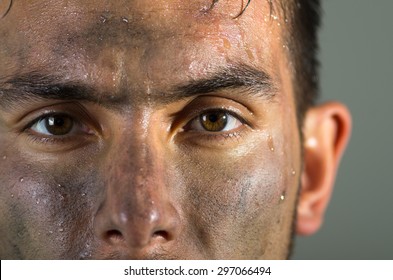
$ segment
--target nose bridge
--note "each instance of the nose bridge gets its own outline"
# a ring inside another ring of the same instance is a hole
[[[130,186],[137,191],[140,189],[145,190],[150,189],[149,186],[152,177],[157,177],[156,180],[164,174],[161,174],[163,162],[163,157],[160,153],[161,149],[157,146],[159,145],[155,139],[154,135],[150,135],[146,133],[139,133],[136,130],[135,133],[128,133],[121,136],[121,139],[117,145],[113,149],[114,151],[111,157],[111,163],[108,175],[110,181],[115,181],[120,187],[124,187],[129,191]]]
[[[126,141],[122,146],[127,146],[126,150],[121,151],[114,162],[113,171],[109,173],[111,183],[107,187],[112,199],[117,201],[118,212],[122,218],[122,223],[135,219],[141,221],[154,221],[157,217],[162,201],[166,198],[165,191],[165,175],[163,167],[163,158],[159,153],[155,143],[151,139],[148,143],[148,136],[144,139],[134,139],[130,141]]]
[[[110,163],[106,177],[106,198],[98,218],[100,227],[101,235],[109,241],[118,240],[120,235],[126,245],[133,248],[142,247],[157,239],[164,240],[173,239],[177,222],[177,214],[169,199],[165,170],[164,153],[159,140],[154,136],[154,132],[126,134],[122,136],[120,144],[113,148],[113,152],[109,159]]]

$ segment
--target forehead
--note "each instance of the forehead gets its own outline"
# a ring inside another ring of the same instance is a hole
[[[239,61],[268,69],[274,69],[276,52],[274,46],[280,45],[281,31],[277,24],[271,19],[271,8],[267,0],[253,0],[244,14],[237,18],[247,1],[236,0],[226,1],[199,0],[185,1],[180,0],[168,1],[155,0],[147,1],[142,0],[126,1],[20,1],[16,0],[6,17],[0,21],[0,36],[5,39],[0,42],[0,53],[5,66],[0,72],[0,76],[29,67],[55,68],[67,71],[70,66],[76,75],[80,76],[81,72],[92,71],[86,69],[87,65],[107,68],[113,72],[118,72],[121,64],[128,60],[129,71],[140,72],[141,65],[150,70],[151,75],[164,71],[176,74],[180,78],[186,71],[188,76],[198,75],[207,69],[218,67],[234,61]]]
[[[31,24],[38,26],[45,26],[48,22],[52,22],[56,21],[59,25],[51,26],[52,29],[58,29],[65,26],[77,23],[80,28],[84,28],[85,24],[92,23],[97,20],[102,22],[106,22],[120,17],[123,22],[131,22],[145,27],[150,26],[150,29],[163,31],[163,28],[171,28],[167,31],[173,30],[173,23],[179,23],[178,27],[190,27],[196,24],[211,24],[219,20],[232,19],[239,15],[245,6],[246,1],[240,0],[195,0],[189,1],[175,0],[171,1],[155,0],[145,1],[141,0],[125,1],[96,1],[91,0],[81,1],[71,0],[33,1],[14,0],[10,14],[18,18],[18,22],[24,24],[27,28],[32,28]],[[248,10],[253,10],[247,14],[252,16],[259,11],[261,16],[265,13],[267,8],[270,9],[270,0],[253,0],[249,6]]]

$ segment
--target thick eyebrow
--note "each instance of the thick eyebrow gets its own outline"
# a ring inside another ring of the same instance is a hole
[[[0,107],[9,108],[13,105],[35,99],[72,101],[84,101],[91,102],[110,107],[123,105],[129,100],[129,96],[123,89],[123,93],[113,94],[104,94],[92,86],[80,81],[65,81],[62,77],[49,74],[40,73],[39,71],[34,71],[26,74],[18,75],[8,78],[6,82],[0,82]],[[266,72],[245,64],[233,64],[206,74],[203,78],[191,79],[185,82],[176,85],[166,92],[151,96],[151,99],[162,104],[167,104],[195,96],[227,90],[233,91],[233,95],[238,94],[245,95],[252,98],[259,98],[272,99],[276,94],[277,88],[272,79]]]
[[[177,85],[173,91],[175,97],[181,97],[185,98],[197,95],[207,94],[224,90],[230,90],[237,91],[233,94],[241,94],[253,98],[263,98],[269,100],[276,96],[278,89],[277,85],[273,81],[272,77],[266,72],[258,69],[252,66],[240,63],[242,64],[233,64],[214,72],[207,74],[205,78],[193,79],[184,83],[186,84]]]
[[[124,100],[120,100],[120,97],[114,96],[106,96],[101,94],[97,94],[95,89],[87,84],[80,81],[65,81],[62,77],[51,74],[47,74],[39,71],[34,71],[28,73],[16,75],[8,78],[6,82],[0,82],[0,107],[7,108],[11,107],[12,105],[37,99],[50,100],[79,101],[84,101],[96,103],[108,103],[112,104],[124,102]]]

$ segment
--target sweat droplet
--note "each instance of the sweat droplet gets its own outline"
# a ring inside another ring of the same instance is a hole
[[[101,15],[100,20],[103,24],[104,23],[108,20],[107,19],[105,16]]]
[[[223,39],[223,44],[226,49],[230,49],[231,47],[231,45],[228,39],[224,38]]]
[[[293,169],[291,173],[293,177],[295,174],[296,176],[296,171],[294,170]]]
[[[269,134],[268,139],[268,146],[271,151],[274,151],[274,146],[273,139]]]
[[[254,61],[254,56],[252,52],[248,47],[246,50],[246,51],[248,58],[252,61]]]
[[[126,17],[122,17],[122,21],[126,23],[130,22],[129,21]]]
[[[7,156],[5,154],[3,157],[3,160],[6,160],[7,158]]]
[[[57,231],[62,232],[65,230],[63,228],[58,228],[60,229]]]
[[[285,195],[281,195],[280,198],[281,201],[284,201],[285,199]]]
[[[23,176],[22,179],[21,177],[19,181],[21,182],[25,181],[24,180]]]

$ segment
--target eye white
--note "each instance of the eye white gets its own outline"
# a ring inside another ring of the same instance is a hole
[[[31,127],[31,131],[32,130],[40,134],[47,135],[54,135],[48,131],[46,125],[46,121],[47,117],[45,118],[43,118],[34,123]],[[53,119],[50,119],[49,122],[52,126],[53,124]]]
[[[78,129],[83,130],[84,127],[81,126],[74,122],[74,121],[71,117],[64,115],[57,115],[53,116],[46,116],[41,118],[34,123],[30,128],[30,129],[38,134],[49,136],[61,136],[70,134],[75,132],[75,129]],[[56,129],[56,118],[62,119],[65,120],[63,124],[67,127],[67,125],[69,125],[69,129],[65,129],[64,133],[60,132],[59,134],[54,133],[50,131],[50,127],[48,130],[48,126],[53,127]]]

